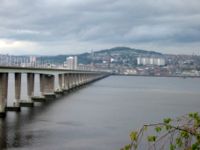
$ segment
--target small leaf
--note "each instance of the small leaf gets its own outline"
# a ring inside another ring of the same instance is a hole
[[[193,113],[189,113],[188,116],[191,118],[193,118],[194,114],[193,116]]]
[[[162,128],[158,126],[158,127],[155,128],[155,130],[157,133],[161,132]]]
[[[170,150],[175,150],[176,146],[172,144],[170,144]]]
[[[193,145],[192,143],[192,150],[199,150],[200,149],[200,145],[198,143],[194,143]]]
[[[181,138],[179,137],[180,138],[176,138],[176,143],[180,149],[181,146],[182,148],[183,143]]]
[[[148,141],[149,142],[155,142],[157,138],[156,136],[149,136],[147,137]]]
[[[200,146],[200,134],[197,134],[196,136],[196,140],[199,144]]]
[[[195,119],[199,118],[198,112],[196,112],[193,114]]]
[[[189,133],[185,131],[181,131],[180,135],[182,135],[180,136],[186,139],[189,138]]]
[[[137,139],[138,133],[135,131],[133,131],[130,133],[130,137],[131,141],[137,141]]]
[[[165,126],[166,130],[169,130],[173,127],[171,125],[167,125]]]
[[[166,124],[168,124],[173,120],[170,118],[166,118],[162,121]]]
[[[125,150],[131,150],[131,145],[129,144],[125,146],[124,149]]]

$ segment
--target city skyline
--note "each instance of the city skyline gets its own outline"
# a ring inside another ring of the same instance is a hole
[[[150,50],[170,54],[200,54],[200,25],[200,12],[199,8],[200,4],[198,0],[189,1],[185,0],[173,0],[165,1],[159,0],[155,1],[149,0],[145,0],[141,1],[137,0],[85,0],[84,2],[79,0],[74,1],[70,0],[66,1],[59,1],[52,0],[32,1],[18,0],[12,1],[2,0],[0,8],[0,53],[13,55],[38,55],[75,54],[111,48],[118,46],[125,46],[140,49]]]

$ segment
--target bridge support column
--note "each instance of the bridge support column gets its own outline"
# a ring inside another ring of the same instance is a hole
[[[69,78],[69,74],[64,74],[64,87],[65,91],[68,91],[70,86],[69,83],[70,85]]]
[[[56,96],[54,92],[54,83],[55,79],[54,75],[44,75],[44,85],[45,83],[44,88],[44,93],[45,91],[44,96],[48,99],[52,99],[56,98]]]
[[[75,89],[76,85],[76,75],[73,73],[68,74],[70,75],[68,80],[70,84],[69,83],[70,87],[70,91],[71,90]]]
[[[49,91],[50,93],[54,93],[54,91],[55,85],[54,87],[55,83],[55,77],[52,75],[48,76],[48,79],[46,79],[50,81],[49,82],[47,81],[49,84]]]
[[[71,73],[69,74],[68,75],[68,80],[67,78],[68,82],[68,90],[71,90],[72,89],[73,81],[73,77]]]
[[[83,85],[82,84],[82,74],[79,74],[79,86]]]
[[[77,74],[77,85],[79,88],[80,84],[80,74]]]
[[[63,84],[63,74],[59,74],[58,76],[59,90],[62,91],[64,87]]]
[[[36,97],[32,97],[32,101],[37,102],[44,102],[46,99],[44,95],[45,91],[45,75],[43,74],[39,74],[39,80],[40,94],[41,96]]]
[[[71,73],[70,76],[69,80],[70,82],[70,89],[73,89],[74,79],[74,74]]]
[[[84,84],[88,83],[87,82],[87,74],[84,74]]]
[[[53,75],[48,75],[40,74],[40,87],[41,95],[46,95],[44,94],[52,93],[50,94],[54,93],[54,80],[55,80]]]
[[[79,73],[75,74],[75,87],[78,87],[79,83],[79,74],[77,74]]]
[[[79,72],[78,77],[78,88],[81,84],[81,80],[79,79],[81,79],[80,74]]]
[[[13,110],[16,111],[20,111],[20,106],[21,92],[21,73],[15,73],[15,77],[14,75],[15,79],[15,100]]]
[[[32,98],[33,98],[34,94],[34,88],[35,84],[34,86],[35,80],[35,74],[33,73],[27,73],[27,92],[28,100],[24,101],[22,101],[20,102],[20,106],[25,107],[33,107],[34,105]]]
[[[84,85],[84,74],[81,74],[81,84]]]
[[[0,117],[5,117],[6,115],[6,111],[7,99],[8,83],[8,73],[0,73]]]
[[[27,92],[29,101],[32,102],[32,98],[34,95],[34,85],[35,87],[34,83],[35,79],[35,74],[31,73],[28,73],[27,76]]]
[[[71,78],[72,76],[72,81],[71,79],[72,83],[72,88],[74,89],[76,86],[76,74],[72,74]]]
[[[75,88],[77,88],[79,84],[79,74],[78,73],[73,75],[75,75]]]
[[[44,96],[45,84],[45,75],[44,74],[40,74],[39,79],[40,77],[40,90],[41,96]]]
[[[89,80],[89,76],[90,75],[86,74],[86,82],[85,80],[86,84],[87,84]]]
[[[58,74],[58,82],[59,88],[54,92],[58,95],[63,95],[64,93],[64,74]]]

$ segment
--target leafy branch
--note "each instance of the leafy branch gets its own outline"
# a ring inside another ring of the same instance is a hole
[[[163,119],[163,122],[151,124],[146,124],[141,127],[139,131],[132,131],[130,134],[130,143],[124,146],[121,150],[135,150],[139,149],[160,150],[166,149],[175,150],[200,150],[200,115],[196,112],[194,113],[190,113],[188,114],[175,119],[167,118]]]

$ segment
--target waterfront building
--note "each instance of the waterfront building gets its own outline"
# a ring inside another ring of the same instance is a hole
[[[137,60],[137,65],[151,65],[160,66],[164,66],[165,64],[165,59],[160,57],[138,57]]]

